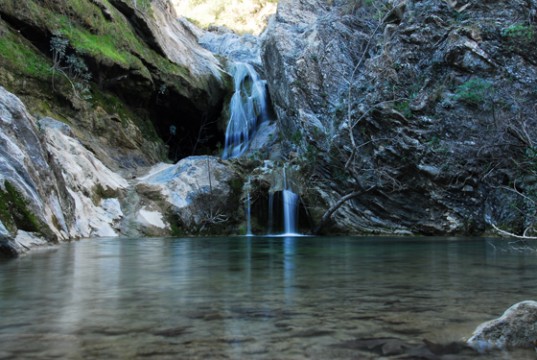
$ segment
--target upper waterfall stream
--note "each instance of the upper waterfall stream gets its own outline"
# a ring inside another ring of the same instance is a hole
[[[239,157],[245,153],[249,148],[259,125],[268,120],[268,102],[266,88],[266,82],[260,79],[252,65],[245,63],[235,63],[232,70],[234,82],[234,92],[230,104],[230,118],[227,127],[225,137],[225,146],[223,156],[224,159]]]

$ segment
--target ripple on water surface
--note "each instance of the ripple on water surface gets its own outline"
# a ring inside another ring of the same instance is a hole
[[[33,253],[19,259],[0,262],[0,359],[16,358],[27,359],[149,358],[162,359],[195,358],[376,359],[380,357],[395,358],[402,355],[427,358],[469,358],[534,359],[534,352],[478,355],[462,344],[480,322],[497,317],[512,304],[532,297],[535,293],[534,275],[537,269],[537,257],[534,252],[513,252],[499,240],[475,239],[431,239],[272,237],[237,237],[233,238],[144,239],[111,239],[87,240]]]

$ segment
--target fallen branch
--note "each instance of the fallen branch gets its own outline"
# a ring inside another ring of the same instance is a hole
[[[345,203],[350,200],[363,194],[368,192],[374,188],[374,186],[366,190],[355,191],[343,196],[323,214],[318,225],[313,229],[313,234],[319,234],[321,230],[335,212]]]
[[[521,239],[533,240],[537,240],[537,237],[524,235],[517,235],[513,233],[503,230],[498,227],[493,223],[491,221],[490,225],[501,235]]]

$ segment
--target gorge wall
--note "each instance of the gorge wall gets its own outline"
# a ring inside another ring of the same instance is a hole
[[[265,215],[273,193],[287,190],[282,179],[289,170],[293,190],[300,195],[300,211],[312,231],[349,234],[486,234],[500,229],[520,235],[532,235],[537,218],[536,102],[537,98],[536,24],[537,3],[533,0],[499,1],[383,0],[282,0],[261,36],[240,36],[222,27],[205,32],[179,18],[167,0],[115,0],[25,1],[5,0],[0,9],[0,250],[14,256],[37,244],[51,243],[81,237],[245,233],[244,201]],[[250,62],[266,81],[272,108],[263,128],[255,129],[258,141],[238,159],[220,160],[233,85],[228,71],[233,61]],[[255,232],[267,225],[253,219]]]
[[[531,234],[535,223],[535,141],[537,137],[535,109],[537,70],[534,51],[537,40],[535,21],[537,6],[535,1],[376,1],[353,1],[282,0],[263,38],[262,55],[271,96],[288,146],[289,160],[300,165],[308,175],[309,187],[304,195],[311,206],[312,217],[318,221],[324,212],[348,194],[348,199],[333,215],[327,231],[418,234],[482,234],[495,226],[520,234]]]
[[[172,161],[196,154],[212,154],[223,135],[217,124],[227,90],[228,76],[214,56],[200,46],[191,30],[176,19],[166,1],[127,1],[89,0],[51,1],[3,1],[0,5],[0,132],[0,253],[12,256],[26,251],[33,246],[84,237],[113,236],[168,235],[211,228],[209,215],[192,217],[193,206],[203,213],[206,209],[197,202],[198,195],[205,194],[207,180],[211,183],[210,198],[216,205],[207,207],[207,211],[221,211],[217,206],[233,195],[228,183],[234,180],[235,173],[211,157],[197,157],[178,164],[172,174],[177,177],[198,171],[200,178],[185,185],[163,180],[157,183],[145,183],[138,178],[155,170],[152,166],[161,161]],[[181,204],[165,194],[186,199]]]

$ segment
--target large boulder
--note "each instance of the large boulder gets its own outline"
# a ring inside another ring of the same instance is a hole
[[[39,121],[29,114],[23,103],[14,95],[0,87],[0,253],[10,256],[17,256],[36,246],[84,237],[115,236],[120,235],[120,225],[123,215],[120,201],[124,196],[129,185],[124,178],[107,167],[77,139],[68,125],[51,118],[45,118]]]
[[[238,174],[229,164],[215,157],[207,156],[193,156],[184,159],[173,165],[167,164],[160,164],[151,169],[148,174],[138,179],[136,187],[137,192],[161,205],[153,205],[153,208],[143,209],[144,211],[153,210],[159,207],[169,214],[168,219],[178,223],[184,233],[200,233],[217,230],[220,234],[231,231],[236,224],[237,213],[241,208],[239,201],[242,183]]]
[[[479,351],[485,351],[494,349],[535,348],[537,345],[537,301],[528,300],[516,304],[507,309],[502,316],[496,319],[483,323],[474,331],[473,335],[467,342],[470,346]]]

